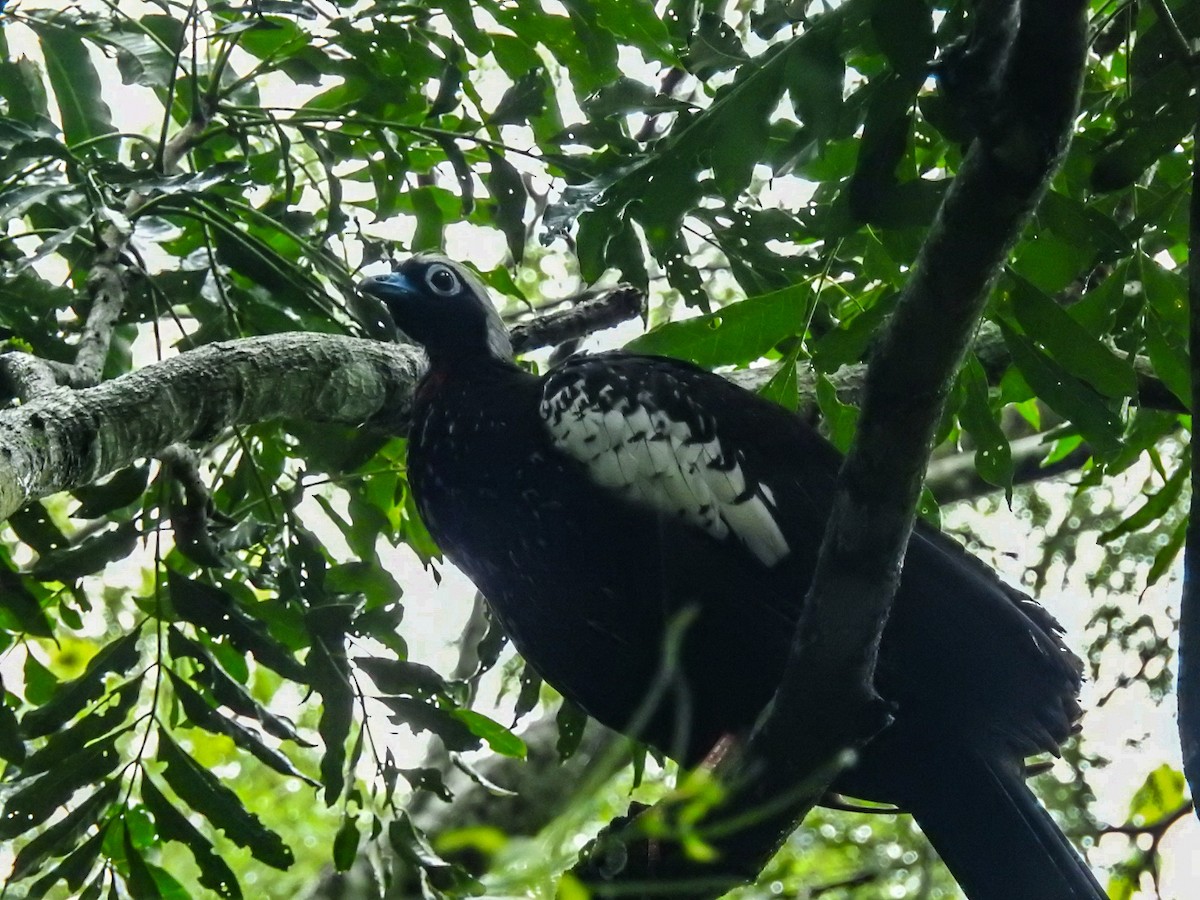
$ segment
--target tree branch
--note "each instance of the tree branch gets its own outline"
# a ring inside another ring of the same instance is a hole
[[[567,309],[546,314],[531,321],[514,326],[511,330],[511,340],[515,352],[522,353],[538,347],[553,346],[608,328],[642,314],[645,307],[645,295],[638,289],[628,284],[623,284],[595,292],[585,299]]]
[[[0,520],[32,500],[87,484],[142,457],[153,456],[172,444],[211,437],[228,427],[282,418],[358,425],[379,416],[402,416],[424,365],[420,354],[412,347],[338,336],[291,333],[212,344],[87,389],[55,391],[0,413]]]

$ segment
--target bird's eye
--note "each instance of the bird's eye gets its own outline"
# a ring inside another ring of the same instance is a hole
[[[460,288],[460,282],[458,276],[447,266],[438,264],[430,267],[426,273],[425,280],[430,289],[441,296],[449,296],[458,292]]]

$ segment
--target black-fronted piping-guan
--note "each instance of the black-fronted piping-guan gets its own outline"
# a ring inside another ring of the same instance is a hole
[[[573,356],[539,377],[514,364],[509,337],[480,280],[465,267],[435,255],[417,255],[388,275],[366,279],[359,289],[383,302],[397,327],[427,350],[430,366],[415,392],[408,446],[408,475],[422,518],[443,552],[473,580],[519,651],[543,678],[595,718],[620,731],[641,720],[640,738],[686,766],[699,762],[722,737],[747,733],[778,684],[834,496],[839,455],[800,417],[701,368],[673,359],[615,352]],[[908,546],[901,583],[880,645],[876,690],[895,707],[894,721],[834,783],[841,793],[896,803],[913,814],[971,900],[1092,900],[1106,896],[1089,869],[1024,783],[1024,757],[1060,748],[1079,717],[1080,661],[1061,643],[1059,626],[1046,611],[934,528],[919,523]],[[657,709],[645,709],[652,685],[661,684],[664,631],[676,615],[695,611]]]

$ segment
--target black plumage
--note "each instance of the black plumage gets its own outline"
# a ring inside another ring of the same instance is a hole
[[[724,735],[746,733],[777,686],[834,495],[839,456],[799,417],[696,366],[672,359],[612,353],[572,357],[540,378],[513,364],[504,329],[481,284],[468,270],[437,256],[413,257],[392,274],[365,281],[360,289],[383,300],[398,327],[426,347],[432,366],[416,391],[408,451],[409,477],[421,514],[440,547],[480,588],[517,648],[546,680],[604,724],[636,735],[684,764],[696,764]],[[896,705],[895,721],[834,785],[845,794],[897,803],[912,811],[971,898],[1095,898],[1105,896],[1090,871],[1024,784],[1023,759],[1033,753],[1058,751],[1079,717],[1080,662],[1063,644],[1053,617],[935,529],[919,524],[911,539],[898,595],[883,637],[876,676],[878,692]],[[681,622],[682,645],[676,666],[664,665],[663,642],[672,622]]]

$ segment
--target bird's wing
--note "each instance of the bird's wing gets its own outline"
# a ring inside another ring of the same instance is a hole
[[[551,372],[545,380],[540,412],[555,448],[582,463],[594,483],[659,514],[685,521],[719,539],[735,538],[766,567],[775,566],[791,552],[780,526],[772,487],[748,469],[746,457],[733,436],[720,433],[714,411],[705,407],[704,391],[696,389],[692,368],[662,360],[606,354],[573,358]]]

